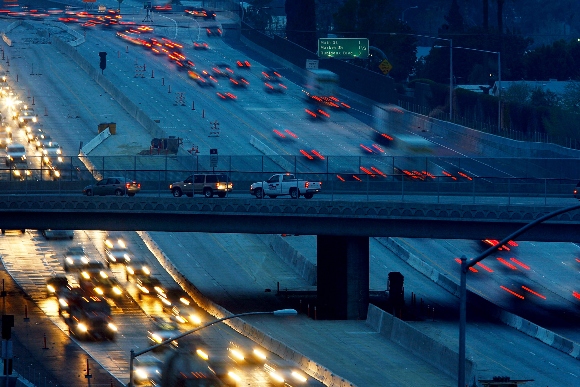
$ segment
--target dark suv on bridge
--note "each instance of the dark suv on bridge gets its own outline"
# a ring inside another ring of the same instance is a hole
[[[174,197],[180,197],[184,194],[191,198],[195,194],[201,194],[207,198],[211,198],[215,193],[219,198],[224,198],[228,192],[231,192],[233,188],[233,184],[226,174],[197,174],[188,176],[184,181],[175,182],[168,187]]]
[[[578,182],[573,192],[574,196],[576,199],[580,199],[580,182]]]

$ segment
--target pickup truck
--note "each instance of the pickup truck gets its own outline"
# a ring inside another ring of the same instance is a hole
[[[277,196],[290,195],[292,199],[297,199],[302,195],[308,199],[312,198],[314,194],[320,192],[322,183],[309,181],[298,179],[292,174],[275,174],[266,181],[253,183],[250,188],[250,193],[260,199],[266,195],[272,198],[276,198]]]

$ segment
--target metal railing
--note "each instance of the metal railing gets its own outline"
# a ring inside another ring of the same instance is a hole
[[[536,178],[486,177],[460,178],[444,175],[374,174],[299,173],[295,176],[300,179],[322,182],[322,191],[316,197],[323,200],[369,201],[385,200],[435,202],[448,202],[502,204],[525,203],[539,205],[547,205],[558,199],[572,199],[577,180],[567,179]],[[168,196],[172,194],[168,185],[185,179],[193,171],[183,170],[115,170],[100,170],[104,176],[124,176],[138,181],[141,185],[140,195]],[[0,193],[22,195],[42,194],[81,195],[84,187],[95,182],[91,179],[44,181],[33,180],[11,181],[0,180]],[[208,170],[193,173],[225,173],[233,184],[233,189],[229,196],[239,197],[250,196],[250,186],[253,182],[266,180],[270,175],[281,171],[259,172],[248,172]]]
[[[95,183],[99,177],[121,176],[140,181],[142,192],[159,196],[170,194],[169,184],[183,180],[192,173],[226,173],[234,186],[232,196],[249,195],[250,185],[254,182],[267,180],[274,173],[294,173],[297,178],[322,182],[322,193],[317,197],[329,200],[376,200],[429,201],[456,200],[473,203],[491,201],[511,203],[514,198],[534,199],[535,204],[546,204],[553,199],[572,198],[574,188],[579,179],[576,175],[580,169],[580,159],[466,158],[450,157],[334,156],[310,160],[303,157],[285,156],[220,156],[218,162],[210,156],[165,154],[152,156],[120,156],[81,158],[77,157],[64,157],[58,168],[60,176],[55,176],[53,170],[34,157],[28,159],[28,165],[38,165],[20,171],[17,176],[12,167],[0,165],[0,194],[81,194],[84,186]],[[485,176],[473,176],[469,171],[475,169],[488,170]],[[511,171],[511,176],[501,171]]]

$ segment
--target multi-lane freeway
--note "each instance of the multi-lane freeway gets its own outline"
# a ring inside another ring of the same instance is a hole
[[[67,28],[77,31],[87,40],[75,49],[94,66],[98,66],[99,52],[108,51],[105,75],[167,133],[183,139],[183,148],[195,145],[202,151],[217,147],[222,155],[244,155],[261,157],[262,153],[250,144],[251,136],[258,139],[279,155],[299,156],[301,149],[327,156],[367,156],[360,144],[372,146],[376,138],[369,109],[353,101],[351,112],[335,112],[325,121],[313,120],[303,111],[306,105],[299,76],[286,69],[279,70],[286,75],[288,88],[285,94],[268,94],[261,83],[261,70],[282,65],[246,49],[236,50],[227,44],[227,38],[202,37],[211,45],[208,51],[194,50],[192,44],[205,21],[194,21],[178,13],[157,14],[153,26],[165,36],[187,44],[184,53],[195,61],[197,70],[209,70],[218,63],[250,60],[252,70],[234,69],[245,75],[251,85],[245,90],[237,90],[222,78],[212,87],[199,87],[186,71],[178,71],[174,63],[121,39],[111,30],[67,24]],[[52,24],[34,22],[36,30],[18,27],[8,34],[14,42],[13,47],[3,47],[9,61],[9,83],[22,99],[35,104],[41,127],[62,145],[64,154],[75,155],[81,142],[88,143],[95,135],[98,122],[117,122],[117,132],[88,155],[96,160],[103,155],[127,155],[126,160],[117,160],[119,170],[134,168],[134,155],[149,150],[151,136],[114,99],[119,97],[108,94],[67,56],[60,54],[37,33],[38,29],[50,32],[53,37],[69,40],[74,38]],[[480,271],[469,284],[472,289],[501,306],[518,313],[576,341],[575,331],[571,325],[578,319],[573,287],[577,281],[577,246],[523,243],[511,252],[502,252],[500,256],[516,270],[493,257],[493,264],[486,264],[494,272]],[[273,288],[274,278],[294,281],[291,274],[264,273],[262,263],[257,257],[272,255],[253,237],[171,236],[159,236],[165,250],[182,247],[175,255],[192,254],[186,246],[195,246],[197,263],[209,277],[223,274],[226,279],[215,278],[215,287],[224,289],[223,304],[231,297],[230,308],[245,298],[239,289],[254,282],[263,287]],[[502,364],[506,373],[537,380],[539,385],[573,385],[578,383],[574,371],[577,361],[507,329],[486,324],[484,329],[474,328],[473,351]],[[2,240],[6,266],[32,296],[61,327],[62,322],[41,292],[43,278],[60,269],[60,259],[64,242],[43,242],[33,230],[24,236],[9,235]],[[123,337],[116,343],[87,343],[82,346],[117,377],[123,379],[128,376],[127,353],[130,347],[144,347],[151,322],[149,316],[156,314],[155,305],[139,304],[146,314],[127,303],[116,309]],[[433,154],[437,156],[458,156],[456,162],[431,161],[441,168],[434,173],[462,171],[470,176],[518,177],[529,168],[515,162],[490,165],[461,155],[473,156],[473,149],[462,147],[451,140],[430,138],[435,143]],[[463,253],[474,255],[477,250],[476,242],[406,241],[409,249],[451,277],[458,272],[454,259]],[[482,349],[486,332],[505,344],[511,340],[513,347],[528,348],[529,353],[551,359],[554,369],[545,370],[534,362],[498,354],[495,360],[488,349]],[[392,256],[374,241],[371,250],[371,287],[383,290]],[[75,242],[89,247],[92,254],[102,257],[102,234],[76,231]],[[401,149],[389,148],[374,155],[378,167],[393,170],[390,156],[405,156]],[[359,385],[384,385],[375,378],[386,377],[372,373],[376,384],[360,375],[360,369],[343,370],[349,381]],[[205,266],[229,256],[240,269],[227,275],[219,267],[213,271]],[[144,16],[138,4],[123,4],[128,18],[138,21]],[[452,310],[454,301],[444,301],[445,296],[425,292],[425,298]],[[127,234],[142,255],[149,254],[135,234]],[[209,137],[210,122],[220,122],[220,137]],[[7,247],[14,245],[16,238],[28,240],[20,251]],[[251,385],[260,385],[266,376],[258,371],[252,379]],[[440,385],[452,385],[453,377],[438,375]],[[427,288],[420,276],[414,283],[418,293]],[[218,93],[236,93],[236,100],[224,101]],[[550,170],[536,167],[537,177],[549,177]],[[303,169],[312,168],[307,157],[298,161]],[[216,347],[226,349],[230,333]],[[434,335],[449,331],[442,327],[431,329]],[[318,349],[333,363],[331,351]],[[162,163],[179,163],[176,158],[163,158]],[[525,296],[523,301],[499,286]],[[173,281],[159,269],[165,284]],[[30,282],[31,271],[43,275]],[[399,384],[414,384],[409,375],[407,381],[398,380]],[[259,299],[255,287],[247,293]],[[182,261],[184,273],[191,261]],[[23,132],[14,135],[24,143]],[[360,172],[356,161],[352,173]],[[202,288],[203,281],[197,279],[193,281]],[[282,137],[276,132],[296,134]],[[2,20],[3,27],[14,20]],[[316,251],[310,242],[308,251]],[[240,261],[242,255],[252,259]],[[140,66],[145,66],[144,78]],[[428,367],[420,361],[418,367]],[[218,340],[211,336],[206,341]]]

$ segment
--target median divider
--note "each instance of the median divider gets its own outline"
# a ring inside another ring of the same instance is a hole
[[[458,353],[445,345],[433,339],[407,323],[378,308],[370,303],[367,316],[367,324],[378,332],[392,341],[407,349],[432,365],[452,376],[457,375],[458,369],[459,357]],[[466,360],[466,379],[475,385],[477,376],[477,369],[476,364],[470,360]]]
[[[314,286],[316,285],[317,277],[317,268],[316,264],[311,262],[298,251],[291,246],[284,238],[277,234],[275,235],[258,235],[258,237],[276,253],[280,259],[292,266],[297,274],[303,279],[306,280],[309,285]]]
[[[295,166],[291,163],[283,159],[270,148],[261,141],[252,135],[250,139],[250,144],[262,153],[273,162],[283,168],[283,171],[290,172],[295,170]]]

